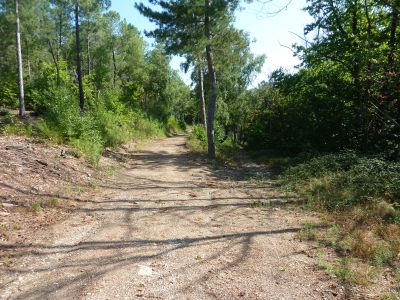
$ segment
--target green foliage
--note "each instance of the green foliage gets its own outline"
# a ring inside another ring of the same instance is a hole
[[[374,249],[374,253],[373,262],[375,266],[381,267],[385,265],[390,264],[394,259],[396,255],[389,246],[390,245],[382,244]]]
[[[311,223],[306,223],[302,229],[298,232],[297,236],[302,240],[315,240],[316,238],[316,233],[315,224]]]
[[[206,132],[203,126],[194,124],[196,125],[193,125],[192,130],[187,140],[186,146],[192,151],[204,153],[207,152],[207,137]]]
[[[357,114],[348,98],[349,91],[348,87],[350,83],[348,78],[342,76],[342,69],[331,64],[326,64],[315,68],[303,69],[292,75],[279,70],[272,75],[269,83],[265,83],[256,90],[248,92],[248,96],[254,105],[244,120],[243,135],[248,148],[253,149],[267,149],[286,154],[295,155],[304,152],[332,152],[340,150],[345,146],[356,149],[358,146],[357,141],[354,137],[356,133],[353,124]]]
[[[338,154],[331,154],[314,158],[309,161],[287,169],[281,176],[282,181],[288,189],[293,190],[298,192],[308,199],[309,205],[325,209],[331,210],[347,208],[359,204],[371,203],[383,198],[390,202],[399,203],[400,195],[400,164],[380,158],[371,158],[358,156],[353,152],[345,152]]]
[[[9,135],[15,135],[32,136],[33,134],[33,127],[31,124],[27,124],[27,125],[23,122],[17,117],[12,115],[9,112],[5,111],[4,112],[0,112],[0,134]]]
[[[350,259],[345,258],[341,260],[339,264],[333,264],[320,260],[319,263],[319,267],[327,272],[329,275],[337,277],[339,279],[344,282],[348,282],[353,281],[354,275],[351,269],[350,263]]]
[[[223,127],[216,124],[215,127],[216,131],[215,135],[216,139],[216,153],[217,159],[224,161],[231,161],[234,157],[234,155],[238,152],[240,148],[238,144],[233,140],[232,136],[230,136],[223,138],[225,135],[223,131]],[[193,125],[192,130],[190,134],[187,142],[187,146],[192,150],[203,153],[207,152],[207,137],[206,132],[203,126],[199,125]],[[219,137],[219,139],[216,138]]]
[[[175,135],[182,131],[182,130],[179,123],[173,116],[169,117],[166,124],[166,128],[167,134],[171,135]]]
[[[202,142],[206,142],[207,140],[207,136],[205,128],[201,125],[199,125],[195,124],[194,126],[193,124],[192,131],[190,137],[192,137]]]
[[[31,209],[32,207],[33,211],[38,212],[42,210],[41,202],[37,202],[37,201],[31,204]]]
[[[252,203],[251,203],[250,207],[253,208],[269,208],[271,207],[271,203],[268,201],[257,200]]]

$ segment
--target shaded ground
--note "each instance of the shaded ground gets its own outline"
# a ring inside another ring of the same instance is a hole
[[[266,180],[261,185],[248,177],[256,174],[265,177],[269,174],[251,164],[239,170],[207,166],[201,157],[190,153],[185,149],[185,137],[175,137],[149,143],[139,154],[109,153],[109,157],[129,162],[107,181],[102,181],[95,196],[82,203],[67,220],[51,227],[31,244],[2,242],[0,249],[24,255],[18,262],[7,268],[3,266],[0,275],[0,298],[21,299],[232,299],[341,299],[352,297],[349,291],[316,267],[315,246],[295,238],[304,221],[314,218],[292,207],[289,211],[290,201],[275,192]],[[257,207],[259,202],[268,203],[263,207]]]

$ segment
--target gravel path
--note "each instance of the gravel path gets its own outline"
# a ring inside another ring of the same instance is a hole
[[[293,208],[265,182],[261,185],[253,180],[248,180],[248,176],[263,171],[252,164],[239,171],[221,168],[213,168],[205,164],[202,158],[188,152],[185,147],[185,137],[175,137],[150,143],[139,153],[127,156],[130,164],[102,184],[98,195],[86,203],[68,220],[50,228],[43,238],[30,245],[8,245],[20,251],[26,250],[27,254],[0,279],[0,298],[5,299],[282,299],[344,299],[342,287],[316,268],[316,259],[312,254],[313,245],[296,239],[296,232],[302,227],[301,222],[309,216]],[[254,207],[254,203],[261,200],[272,202],[270,207]]]

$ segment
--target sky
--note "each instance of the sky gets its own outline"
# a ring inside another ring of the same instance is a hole
[[[303,36],[303,30],[305,25],[311,23],[311,18],[307,13],[301,10],[306,6],[306,0],[292,0],[288,7],[275,15],[273,13],[285,7],[290,0],[274,0],[270,3],[266,4],[262,3],[270,0],[256,0],[249,4],[242,4],[242,9],[236,13],[236,19],[235,24],[237,28],[248,32],[252,41],[251,48],[252,52],[257,55],[266,54],[266,60],[263,68],[261,72],[254,80],[252,84],[254,87],[260,82],[268,79],[269,74],[280,67],[292,71],[299,61],[286,46],[290,47],[295,43],[302,43],[302,40],[295,35]],[[122,19],[125,19],[136,27],[142,32],[151,30],[156,27],[139,13],[134,7],[135,0],[111,0],[112,4],[111,9],[116,11],[120,14]],[[179,70],[180,63],[184,60],[175,56],[172,60],[171,65],[174,69]],[[186,83],[190,84],[190,76],[180,71],[181,76]],[[154,41],[147,39],[150,45]],[[142,0],[143,4],[149,1]]]

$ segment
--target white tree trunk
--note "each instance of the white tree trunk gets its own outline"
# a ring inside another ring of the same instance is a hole
[[[19,9],[19,0],[15,0],[16,25],[16,36],[17,52],[18,70],[18,74],[19,96],[19,113],[20,117],[26,116],[25,115],[25,107],[24,90],[23,69],[22,57],[21,40],[20,28]]]
[[[204,84],[204,76],[203,71],[201,66],[199,65],[198,69],[199,85],[200,100],[201,114],[202,122],[205,129],[207,128],[207,120],[205,103]]]

